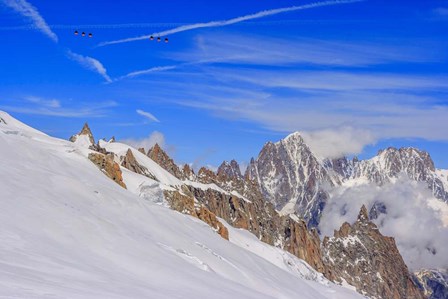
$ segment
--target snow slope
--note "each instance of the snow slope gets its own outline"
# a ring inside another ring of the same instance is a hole
[[[204,223],[194,218],[170,210],[120,187],[104,175],[86,157],[89,150],[68,142],[50,137],[26,126],[1,111],[0,116],[6,123],[0,122],[0,188],[1,192],[0,227],[0,297],[11,298],[266,298],[363,298],[358,294],[332,284],[326,285],[302,279],[290,269],[276,265],[275,258],[255,254],[223,239]],[[258,240],[254,239],[250,243],[257,244]]]

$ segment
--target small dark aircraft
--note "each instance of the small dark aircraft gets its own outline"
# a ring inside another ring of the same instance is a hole
[[[166,38],[164,39],[165,43],[168,43],[169,42],[168,38]]]
[[[151,41],[155,39],[154,38],[153,36],[150,36],[150,39]]]

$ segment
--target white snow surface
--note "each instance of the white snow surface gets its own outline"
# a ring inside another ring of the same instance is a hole
[[[235,240],[238,236],[231,228],[231,238],[236,244],[224,240],[206,224],[192,217],[175,212],[122,188],[104,175],[87,157],[89,150],[69,142],[50,137],[18,122],[5,113],[0,112],[7,125],[0,123],[0,188],[1,192],[0,227],[0,297],[9,298],[230,298],[336,298],[364,298],[359,294],[327,282],[323,284],[301,278],[293,268],[279,264],[284,256],[303,267],[297,259],[281,251],[266,249],[271,253],[264,255],[258,252],[267,246],[254,237],[246,236],[251,248],[258,247],[257,252],[243,249],[244,242]],[[147,180],[149,187],[156,182]],[[133,177],[129,172],[123,175]]]

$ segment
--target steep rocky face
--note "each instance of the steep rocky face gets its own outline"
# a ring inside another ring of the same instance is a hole
[[[161,148],[158,144],[156,144],[148,151],[147,156],[173,175],[177,178],[182,179],[183,175],[178,166],[175,164],[174,160],[169,157]]]
[[[146,176],[152,179],[156,180],[156,179],[152,173],[145,167],[139,164],[135,158],[131,150],[132,149],[128,149],[125,156],[121,158],[121,166],[122,166],[128,169],[133,172]]]
[[[257,182],[242,176],[237,161],[223,162],[216,173],[204,167],[198,170],[197,181],[204,184],[213,184],[228,192],[223,192],[213,188],[203,189],[192,186],[184,185],[182,189],[183,196],[176,195],[171,199],[166,199],[172,204],[172,208],[181,211],[190,211],[191,207],[186,209],[184,204],[178,204],[179,198],[184,198],[188,194],[190,204],[196,199],[196,207],[204,207],[209,211],[235,227],[245,229],[251,232],[261,240],[269,244],[277,246],[286,250],[306,261],[315,269],[322,272],[325,267],[322,261],[320,247],[320,240],[316,230],[309,232],[305,222],[297,217],[283,216],[279,215],[272,204],[266,201]],[[165,196],[173,196],[170,192],[165,192]]]
[[[4,119],[0,117],[0,123],[2,123],[6,125],[7,124],[5,120]]]
[[[264,146],[256,160],[252,160],[246,172],[247,177],[258,182],[265,198],[270,202],[274,204],[275,208],[283,214],[296,213],[307,221],[310,227],[317,226],[320,215],[328,197],[328,193],[324,189],[334,186],[338,181],[337,177],[332,177],[313,154],[302,138],[299,133],[295,133],[276,143],[268,143]]]
[[[416,299],[425,298],[423,294],[413,280],[398,250],[394,238],[383,236],[375,225],[369,219],[367,209],[363,206],[359,214],[357,221],[352,225],[344,223],[339,231],[335,231],[332,238],[325,237],[322,244],[323,257],[324,261],[327,266],[326,272],[326,276],[334,280],[339,281],[343,279],[355,287],[361,293],[373,298],[390,299],[415,298]]]
[[[233,179],[237,180],[241,180],[243,177],[240,170],[239,164],[234,160],[233,159],[230,163],[226,161],[223,162],[219,167],[217,171],[217,176],[220,177]]]
[[[123,181],[122,174],[119,164],[114,161],[114,154],[107,154],[107,155],[100,153],[91,153],[87,156],[91,161],[111,179],[122,187],[126,189],[127,187]]]
[[[183,169],[182,167],[182,171],[183,177],[181,177],[185,180],[196,181],[197,178],[195,172],[194,174],[194,170],[187,164],[184,164]]]
[[[420,284],[422,289],[424,293],[428,299],[448,299],[448,270],[444,270],[422,270],[415,273],[415,276]]]
[[[215,183],[219,180],[217,180],[217,175],[211,170],[205,167],[201,167],[198,172],[197,178],[198,182],[205,184],[210,184]]]
[[[78,143],[86,147],[93,147],[95,144],[94,138],[92,133],[87,123],[85,123],[82,129],[79,133],[72,136],[69,139],[71,142]]]

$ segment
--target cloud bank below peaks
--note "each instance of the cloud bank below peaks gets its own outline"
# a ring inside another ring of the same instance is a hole
[[[332,236],[334,229],[339,229],[343,222],[353,223],[356,219],[360,208],[364,203],[369,210],[376,203],[383,203],[386,207],[386,213],[373,220],[383,235],[395,237],[398,248],[406,264],[413,270],[433,268],[448,268],[448,225],[444,220],[447,216],[447,209],[441,209],[434,203],[439,201],[435,199],[424,184],[415,182],[403,176],[395,182],[380,187],[372,185],[360,185],[348,188],[344,187],[337,188],[331,191],[332,195],[324,210],[321,220],[320,228],[323,235]]]

